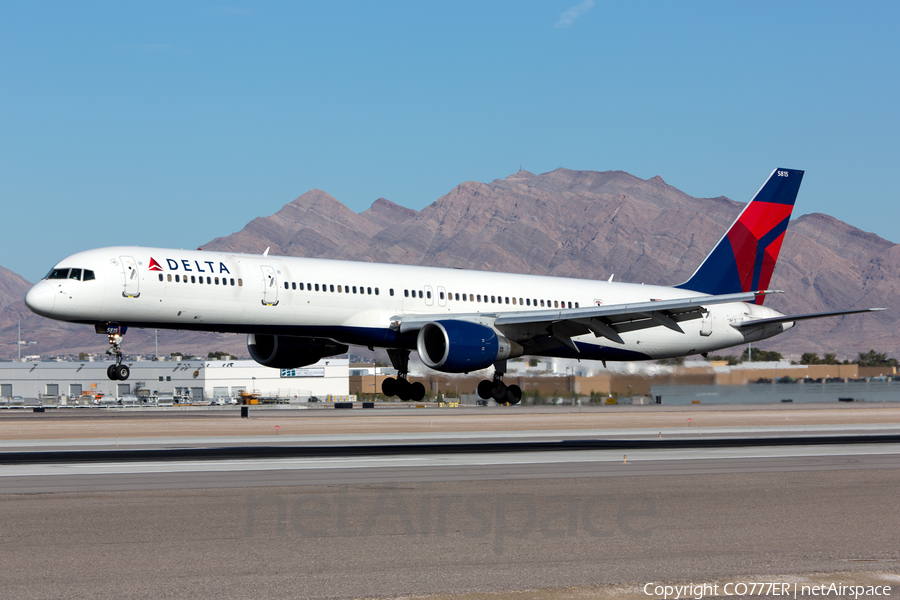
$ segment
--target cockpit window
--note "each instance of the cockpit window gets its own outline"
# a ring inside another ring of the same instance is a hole
[[[88,281],[95,280],[95,273],[91,270],[76,268],[55,268],[44,278],[50,280],[67,279]]]

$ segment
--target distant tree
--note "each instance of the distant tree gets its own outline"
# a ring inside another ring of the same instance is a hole
[[[831,365],[839,364],[835,353],[825,353],[822,359],[822,364]]]
[[[710,355],[706,358],[710,361],[721,362],[726,362],[730,366],[734,366],[738,364],[738,357],[731,355]]]
[[[899,365],[897,359],[892,358],[888,358],[886,354],[877,352],[873,348],[871,350],[865,353],[859,353],[855,363],[862,367],[895,366]]]
[[[539,363],[538,359],[534,357],[533,357],[528,360],[528,366],[531,367],[537,367]]]
[[[811,365],[820,364],[820,359],[816,353],[812,352],[806,352],[801,355],[800,364],[807,365]]]
[[[87,360],[88,356],[89,355],[85,352],[80,352],[78,355],[78,360],[83,361],[83,360]]]
[[[220,360],[233,360],[235,357],[229,353],[221,351],[212,351],[208,353],[207,359],[211,359]]]
[[[685,357],[674,357],[676,358],[661,359],[657,361],[658,364],[667,365],[683,365],[685,361]]]
[[[753,362],[777,362],[782,360],[782,356],[779,352],[755,349],[754,348],[750,354],[749,348],[744,350],[739,361],[744,362],[750,361]]]

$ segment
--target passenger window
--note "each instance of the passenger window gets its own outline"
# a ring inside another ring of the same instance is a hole
[[[284,283],[284,287],[286,290],[289,289],[289,284],[290,283],[286,282]]]
[[[162,282],[164,279],[162,272],[158,276],[160,282]]]
[[[238,286],[242,286],[242,279],[239,278],[238,281]]]
[[[544,300],[541,300],[540,302],[540,306],[543,307],[544,307]]]
[[[440,292],[439,295],[439,297],[442,301],[445,297],[444,292]]]
[[[204,282],[204,280],[203,276],[199,276],[198,278],[198,282],[199,284],[203,284]]]
[[[460,296],[457,292],[457,294],[455,294],[455,298],[458,302],[460,300]],[[463,299],[465,296],[465,294],[463,294]]]
[[[217,277],[215,277],[214,282],[217,285],[219,285],[219,278]],[[223,282],[224,284],[224,279]]]
[[[509,297],[505,297],[504,300],[505,298],[505,304],[510,304],[510,301]]]
[[[470,294],[469,297],[469,301],[474,301],[474,295]]]
[[[373,288],[369,287],[367,289],[367,294],[371,295],[372,293],[372,289]]]
[[[554,308],[558,308],[559,307],[558,302],[559,301],[554,301]]]
[[[317,284],[319,283],[315,284],[315,291],[319,292],[319,284]]]
[[[196,283],[195,277],[193,274],[191,277],[191,283]]]
[[[313,291],[313,287],[311,283],[307,283],[306,285],[306,289],[309,291]]]
[[[393,288],[390,288],[389,290],[389,294],[390,296],[394,296],[394,292]]]
[[[516,299],[514,296],[512,299],[512,304],[515,305],[516,305]]]
[[[333,284],[329,286],[330,292],[332,292],[332,294],[335,290],[335,288]]]
[[[404,297],[409,297],[409,291],[405,289],[404,290]]]
[[[168,282],[172,282],[172,276],[171,274],[167,274],[167,280]]]
[[[575,308],[579,308],[579,303],[577,302],[575,302]]]
[[[342,293],[342,285],[338,285],[337,288],[338,293]]]
[[[479,295],[481,294],[477,295],[477,301],[480,302],[481,302],[481,295]]]
[[[235,285],[235,281],[232,277],[230,280],[230,285],[233,286]]]
[[[211,284],[212,282],[211,277],[207,276],[206,278],[206,282],[207,284]]]
[[[292,285],[292,290],[296,290],[297,289],[297,285],[296,282],[292,282],[291,287]]]
[[[377,286],[375,289],[374,287],[374,291],[375,295],[379,295],[379,289]]]
[[[526,305],[529,306],[531,305],[530,299],[526,299]]]
[[[83,278],[83,282],[84,281],[94,280],[95,278],[94,272],[91,270],[84,270]]]

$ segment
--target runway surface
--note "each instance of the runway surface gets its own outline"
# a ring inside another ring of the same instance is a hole
[[[383,598],[387,597],[494,598],[646,598],[640,587],[649,582],[743,581],[763,577],[824,583],[828,581],[894,583],[890,597],[900,597],[900,511],[895,510],[900,480],[900,443],[846,443],[840,428],[809,430],[805,424],[798,432],[832,438],[833,444],[663,448],[533,450],[526,452],[474,452],[268,457],[211,460],[25,461],[0,466],[0,596],[14,598]],[[473,448],[492,439],[484,432],[458,442]],[[109,442],[104,437],[78,447],[92,453]],[[892,427],[874,426],[860,429],[879,436]],[[506,433],[500,441],[528,442]],[[544,444],[556,434],[533,439]]]

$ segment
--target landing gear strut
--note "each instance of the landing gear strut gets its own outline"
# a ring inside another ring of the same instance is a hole
[[[494,364],[495,370],[492,381],[482,380],[477,387],[477,395],[484,400],[493,399],[500,405],[513,405],[519,403],[522,397],[522,391],[520,387],[514,384],[507,386],[503,381],[503,376],[506,371],[506,360],[498,361]]]
[[[105,353],[115,357],[115,364],[108,367],[107,372],[108,378],[112,380],[127,380],[130,374],[130,368],[126,365],[122,364],[124,356],[121,347],[122,338],[128,328],[117,325],[107,325],[105,331],[108,337],[110,347]],[[100,329],[101,325],[96,328]]]
[[[388,397],[396,396],[405,401],[411,400],[416,401],[421,401],[425,396],[425,386],[419,382],[412,383],[408,381],[408,363],[410,351],[403,349],[388,349],[387,352],[393,367],[398,371],[398,375],[396,379],[391,377],[384,379],[382,386],[382,392]]]

